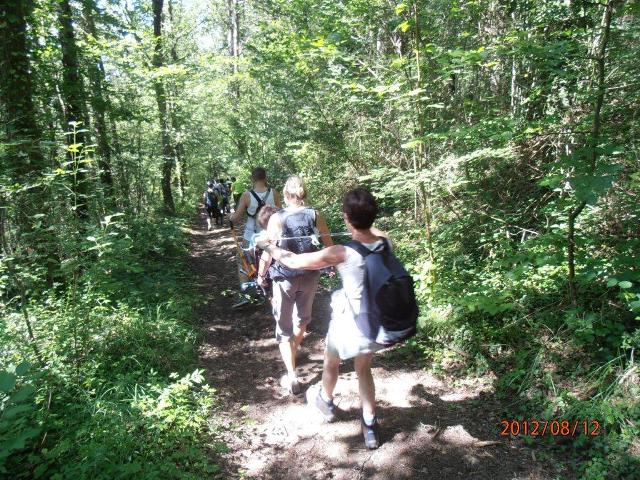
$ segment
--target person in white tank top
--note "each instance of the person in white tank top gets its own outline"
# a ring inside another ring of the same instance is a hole
[[[270,205],[280,208],[282,207],[279,193],[267,185],[267,177],[265,169],[261,167],[253,168],[251,175],[253,188],[244,192],[241,196],[236,209],[230,219],[232,226],[238,224],[244,218],[245,214],[247,219],[245,224],[243,236],[243,248],[247,248],[254,234],[262,230],[256,220],[259,205],[258,198],[266,205]],[[248,280],[247,275],[242,272],[242,263],[240,258],[237,259],[239,278],[240,284]]]
[[[341,278],[343,287],[332,295],[332,313],[326,340],[322,381],[320,385],[310,387],[307,391],[307,401],[323,415],[326,421],[333,421],[336,417],[336,408],[333,402],[333,394],[338,378],[340,361],[354,357],[354,366],[358,377],[360,397],[362,407],[361,428],[366,447],[370,449],[378,448],[379,442],[378,423],[375,414],[375,387],[371,369],[373,354],[382,347],[366,337],[359,329],[356,323],[356,316],[365,286],[365,267],[363,258],[351,248],[340,245],[331,246],[315,252],[298,254],[284,250],[276,246],[268,235],[264,235],[257,241],[257,246],[263,249],[274,259],[290,268],[308,270],[317,270],[332,266],[336,267]],[[343,216],[347,227],[353,239],[372,251],[383,241],[384,234],[372,226],[378,211],[377,202],[371,193],[364,189],[359,188],[346,193],[343,203]]]

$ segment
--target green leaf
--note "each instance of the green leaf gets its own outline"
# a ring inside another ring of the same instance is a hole
[[[403,32],[407,32],[409,29],[411,25],[410,24],[408,21],[405,21],[398,25],[398,28]]]
[[[564,176],[562,175],[549,175],[538,182],[538,185],[543,187],[556,188],[560,183],[563,180]]]
[[[20,405],[9,407],[5,410],[2,417],[3,421],[13,419],[23,413],[29,412],[34,410],[33,405],[25,404],[24,405]]]
[[[22,362],[16,367],[15,371],[16,375],[21,376],[25,374],[28,370],[30,368],[30,364],[27,362]]]
[[[633,285],[631,282],[627,281],[623,281],[618,283],[618,286],[623,289],[628,289],[632,287]]]
[[[423,143],[423,141],[419,139],[414,139],[401,145],[401,148],[406,149],[412,149]]]
[[[11,403],[18,403],[22,402],[30,397],[34,395],[36,390],[34,386],[30,385],[25,385],[16,392],[16,393],[11,396]]]
[[[5,371],[0,371],[0,391],[5,393],[10,391],[15,385],[16,378],[15,375]]]
[[[612,279],[609,279],[606,286],[609,288],[616,286],[618,284],[618,280],[614,278],[610,278]]]

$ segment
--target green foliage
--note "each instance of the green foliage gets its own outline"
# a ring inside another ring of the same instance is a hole
[[[17,478],[121,478],[133,476],[144,478],[200,478],[217,470],[202,445],[215,392],[203,382],[202,372],[193,368],[198,337],[189,322],[194,301],[191,282],[184,268],[186,245],[182,221],[157,218],[152,221],[114,215],[104,219],[101,226],[81,241],[79,262],[84,274],[62,294],[54,288],[26,306],[39,356],[22,340],[28,335],[21,313],[5,306],[5,322],[0,334],[3,347],[1,362],[29,359],[32,364],[46,363],[46,369],[23,385],[14,387],[17,375],[24,375],[25,364],[1,373],[2,414],[0,424],[3,466]],[[18,466],[31,465],[27,470]]]
[[[29,364],[25,362],[16,365],[12,365],[6,370],[0,370],[0,473],[5,474],[9,473],[6,467],[9,457],[22,450],[40,434],[41,430],[35,422],[36,408],[34,404],[34,397],[36,390],[32,383],[28,382],[27,373],[29,369]]]

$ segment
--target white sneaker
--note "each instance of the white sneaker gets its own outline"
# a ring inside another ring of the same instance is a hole
[[[300,385],[296,377],[290,378],[288,374],[284,374],[281,378],[280,383],[281,387],[288,391],[291,394],[296,395],[300,394]]]
[[[321,383],[317,383],[306,390],[306,399],[307,403],[311,408],[316,410],[323,417],[325,422],[330,423],[336,420],[337,416],[337,408],[333,402],[333,400],[328,403],[321,397]]]

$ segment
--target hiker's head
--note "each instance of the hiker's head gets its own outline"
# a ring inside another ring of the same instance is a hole
[[[264,205],[259,211],[257,217],[257,221],[261,228],[265,229],[267,227],[269,220],[273,214],[279,210],[275,206],[269,205]]]
[[[261,167],[258,167],[253,169],[251,173],[252,181],[254,183],[258,182],[265,183],[266,181],[266,173],[265,169]]]
[[[208,181],[210,182],[207,182],[207,186],[210,188],[212,188],[214,185],[212,181]]]
[[[284,195],[285,201],[288,205],[292,205],[299,206],[304,205],[307,197],[307,193],[306,188],[303,181],[300,177],[296,176],[290,176],[286,182],[284,188]]]
[[[231,181],[234,182],[236,181],[236,177],[231,177]]]
[[[343,200],[343,212],[345,220],[349,225],[358,230],[365,230],[371,227],[378,213],[378,206],[375,197],[367,190],[363,188],[356,188],[346,193]]]
[[[221,177],[219,180],[218,178],[218,183],[222,184],[224,181]]]

